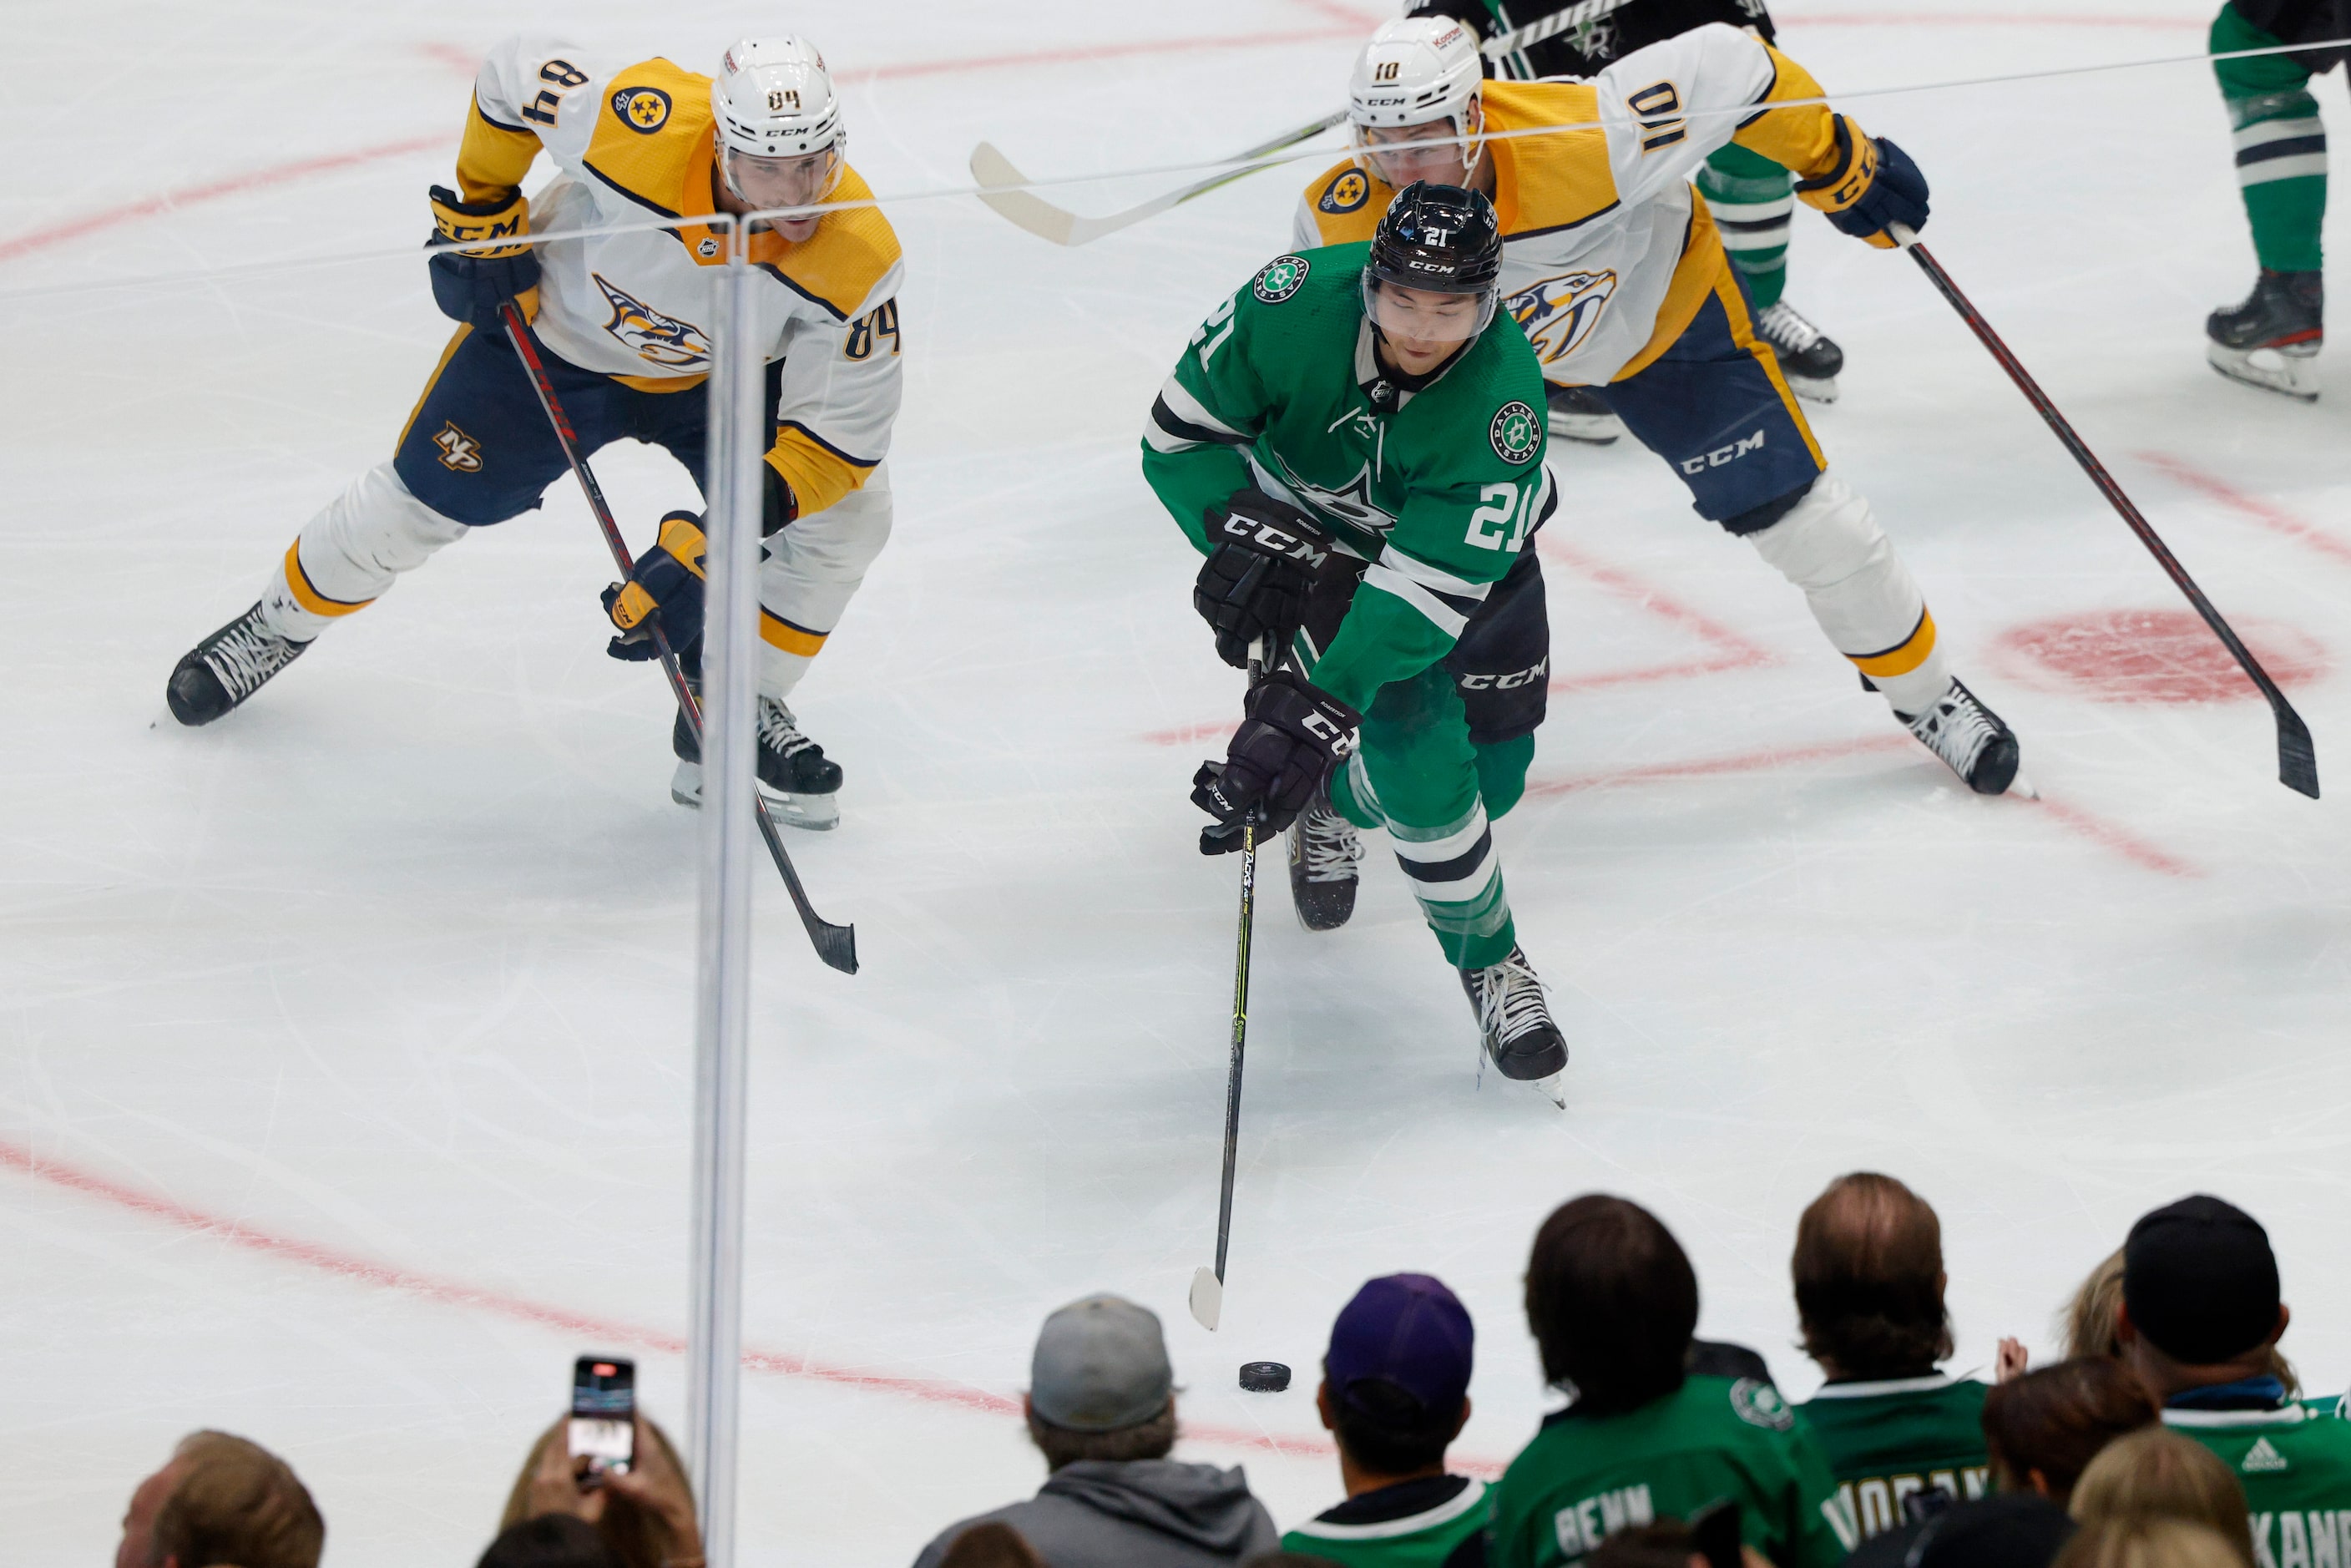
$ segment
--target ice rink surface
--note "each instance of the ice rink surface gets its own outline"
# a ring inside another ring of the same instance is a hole
[[[1835,1172],[1887,1169],[1941,1208],[1962,1370],[2010,1332],[2049,1352],[2052,1312],[2141,1210],[2192,1189],[2228,1195],[2271,1226],[2297,1316],[2286,1346],[2316,1392],[2351,1379],[2351,1258],[2341,1246],[2350,1125],[2351,795],[2351,363],[2336,350],[2314,408],[2227,384],[2201,365],[2200,318],[2252,276],[2220,104],[2199,64],[1851,99],[1935,182],[1934,246],[2292,691],[2334,793],[2315,805],[2277,786],[2267,712],[2191,627],[2173,590],[1915,268],[1798,214],[1790,297],[1846,347],[1845,394],[1815,428],[1918,570],[1959,672],[2014,724],[2043,801],[1974,800],[1864,695],[1779,577],[1692,512],[1670,471],[1637,447],[1555,452],[1564,505],[1545,534],[1556,678],[1529,800],[1497,830],[1522,936],[1572,1030],[1569,1109],[1478,1076],[1468,1011],[1377,843],[1353,925],[1309,937],[1272,874],[1262,911],[1231,1283],[1219,1334],[1188,1320],[1183,1289],[1213,1246],[1236,867],[1196,855],[1186,780],[1238,706],[1187,602],[1192,559],[1136,471],[1141,422],[1192,324],[1286,240],[1303,162],[1076,252],[1052,249],[949,189],[983,136],[1038,176],[1211,158],[1327,111],[1375,11],[1332,0],[1217,0],[1180,7],[824,4],[773,14],[716,5],[141,4],[66,12],[20,38],[0,205],[0,319],[16,349],[0,428],[9,632],[0,798],[0,1500],[9,1563],[102,1562],[131,1487],[192,1427],[224,1426],[287,1454],[321,1500],[337,1567],[471,1562],[582,1349],[637,1354],[651,1414],[680,1419],[695,820],[667,800],[667,696],[649,671],[603,657],[603,553],[575,493],[448,551],[217,727],[181,730],[161,701],[172,661],[248,603],[310,512],[386,452],[448,333],[425,288],[423,187],[448,172],[475,58],[506,31],[557,26],[608,66],[662,53],[703,70],[733,36],[789,24],[821,43],[845,83],[852,150],[904,238],[907,398],[893,453],[898,532],[796,706],[849,776],[841,830],[790,840],[821,908],[859,926],[862,975],[820,968],[772,884],[758,898],[743,1473],[746,1562],[896,1564],[949,1520],[1030,1492],[1042,1472],[1012,1413],[1041,1314],[1096,1289],[1133,1294],[1166,1322],[1196,1458],[1240,1464],[1285,1524],[1340,1495],[1310,1400],[1329,1317],[1367,1275],[1432,1270],[1464,1294],[1482,1333],[1467,1462],[1506,1461],[1543,1408],[1517,1282],[1539,1217],[1580,1190],[1634,1195],[1677,1228],[1702,1277],[1705,1333],[1751,1343],[1804,1395],[1785,1266],[1798,1210]],[[2195,52],[2205,0],[2074,0],[2048,8],[1791,0],[1781,43],[1837,92]],[[692,487],[665,455],[624,445],[598,465],[634,539]],[[1159,189],[1157,178],[1061,189],[1057,200],[1102,213]],[[1242,1396],[1235,1364],[1262,1356],[1300,1369],[1288,1395]]]

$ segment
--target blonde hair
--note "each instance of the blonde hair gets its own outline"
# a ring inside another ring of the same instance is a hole
[[[159,1510],[151,1534],[151,1561],[159,1563],[172,1556],[184,1564],[240,1563],[254,1568],[316,1568],[323,1547],[325,1526],[309,1493],[286,1461],[246,1439],[215,1430],[200,1430],[181,1440],[171,1463],[179,1471],[172,1491]]]
[[[2113,1439],[2085,1469],[2073,1492],[2068,1511],[2083,1525],[2173,1519],[2206,1525],[2236,1545],[2241,1561],[2249,1568],[2252,1562],[2248,1504],[2241,1486],[2228,1466],[2202,1444],[2158,1426]]]
[[[662,1518],[615,1491],[609,1494],[596,1530],[629,1568],[663,1568],[665,1560],[684,1555],[682,1543]],[[513,1484],[498,1525],[500,1532],[530,1518],[528,1495],[536,1474],[550,1446],[567,1441],[568,1418],[559,1420],[534,1442]],[[664,1432],[649,1417],[640,1416],[643,1430],[677,1474],[683,1477],[686,1469]]]
[[[2115,1519],[2083,1527],[2060,1552],[2052,1568],[2243,1568],[2250,1548],[2241,1542],[2233,1542],[2208,1525],[2175,1518]]]
[[[2118,1249],[2095,1267],[2075,1291],[2061,1316],[2066,1356],[2120,1357],[2119,1324],[2123,1304],[2124,1249]],[[2300,1398],[2301,1389],[2296,1373],[2289,1360],[2272,1343],[2266,1348],[2267,1372],[2280,1379],[2289,1398]]]

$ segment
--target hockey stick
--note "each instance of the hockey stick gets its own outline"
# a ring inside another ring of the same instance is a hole
[[[1480,47],[1480,54],[1489,60],[1496,60],[1605,16],[1631,4],[1633,0],[1579,0],[1578,4],[1485,41]]]
[[[1187,1298],[1195,1320],[1213,1333],[1218,1326],[1230,1232],[1237,1165],[1239,1105],[1243,1077],[1259,833],[1263,816],[1262,804],[1253,805],[1243,821],[1236,968],[1215,1268],[1197,1268]],[[1262,638],[1251,647],[1248,679],[1252,689],[1263,682],[1276,660],[1269,660]]]
[[[536,350],[518,308],[510,300],[501,307],[506,335],[526,369],[571,469],[581,486],[623,580],[632,573],[634,562],[597,482],[579,447],[576,433],[562,407],[547,368]],[[755,787],[752,800],[757,823],[820,961],[849,975],[858,971],[853,926],[830,924],[815,913],[763,800]],[[698,743],[704,731],[700,707],[657,617],[650,624],[654,647],[675,699]]]
[[[1140,204],[1101,218],[1086,218],[1055,205],[1025,188],[1032,182],[990,143],[983,141],[976,147],[968,161],[972,174],[983,187],[979,199],[1019,227],[1062,246],[1077,246],[1125,228],[1204,193],[1283,161],[1253,162],[1301,142],[1346,120],[1342,110],[1232,156],[1227,162],[1241,165],[1160,195]]]
[[[2275,719],[2281,783],[2314,800],[2320,793],[2313,739],[2304,721],[2136,507],[1980,313],[1972,305],[1909,228],[1896,225],[1890,232],[1970,329],[2136,534],[2267,700]]]

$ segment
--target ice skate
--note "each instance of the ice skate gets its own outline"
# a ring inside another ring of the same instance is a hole
[[[2207,361],[2225,377],[2306,402],[2314,402],[2320,392],[2314,361],[2323,344],[2323,277],[2317,271],[2283,272],[2262,269],[2249,298],[2235,306],[2217,309],[2207,318]]]
[[[1563,1109],[1565,1102],[1561,1079],[1569,1056],[1563,1036],[1549,1013],[1544,988],[1520,948],[1515,947],[1502,961],[1485,968],[1460,970],[1463,987],[1479,1018],[1484,1055],[1505,1079],[1532,1083]]]
[[[758,748],[757,768],[760,794],[778,822],[816,831],[831,830],[840,820],[838,795],[843,778],[841,768],[825,757],[821,747],[800,732],[791,710],[779,701],[762,695],[758,704]],[[681,712],[673,727],[673,749],[679,761],[671,786],[672,799],[681,805],[699,809],[702,796],[702,773],[698,741]]]
[[[1611,444],[1625,434],[1625,425],[1601,395],[1591,387],[1551,385],[1547,389],[1547,424],[1552,434],[1591,444]]]
[[[1908,729],[1978,793],[1996,796],[2006,792],[2019,771],[2020,749],[2015,736],[2005,724],[1954,676],[1941,697],[1918,716],[1896,714]]]
[[[1311,931],[1327,931],[1344,925],[1353,914],[1364,851],[1357,829],[1335,810],[1326,791],[1303,811],[1288,830],[1290,880],[1294,907],[1302,926]]]
[[[288,640],[266,629],[260,618],[261,605],[257,602],[246,612],[201,642],[177,664],[167,684],[167,703],[173,716],[184,726],[194,727],[211,723],[236,706],[307,650],[310,643]]]
[[[1837,378],[1843,368],[1844,357],[1840,347],[1782,299],[1757,314],[1754,330],[1772,347],[1791,388],[1798,396],[1823,403],[1834,402],[1838,397]]]

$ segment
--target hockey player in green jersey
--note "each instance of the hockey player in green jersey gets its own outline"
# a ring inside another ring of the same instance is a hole
[[[1710,1502],[1728,1498],[1740,1503],[1743,1541],[1782,1568],[1832,1568],[1857,1541],[1817,1441],[1770,1383],[1710,1375],[1687,1370],[1698,1306],[1696,1278],[1679,1244],[1654,1216],[1622,1197],[1587,1194],[1555,1210],[1537,1234],[1526,1277],[1526,1310],[1548,1380],[1573,1394],[1573,1404],[1549,1417],[1492,1491],[1487,1562],[1495,1568],[1544,1568],[1580,1562],[1615,1530],[1664,1518],[1687,1519]]]
[[[1244,665],[1258,644],[1276,651],[1272,674],[1251,691],[1224,761],[1203,767],[1193,798],[1218,821],[1201,837],[1204,853],[1238,848],[1245,819],[1292,834],[1292,892],[1310,929],[1343,924],[1352,907],[1353,876],[1317,876],[1324,845],[1353,841],[1343,823],[1385,828],[1442,951],[1458,970],[1479,1022],[1485,1053],[1505,1078],[1545,1083],[1553,1099],[1568,1051],[1517,937],[1489,824],[1520,798],[1547,689],[1548,632],[1532,535],[1552,510],[1540,366],[1513,321],[1497,317],[1501,235],[1487,199],[1457,187],[1415,185],[1396,196],[1372,241],[1279,256],[1203,322],[1155,403],[1143,446],[1144,474],[1194,546],[1207,556],[1194,594],[1227,663]]]
[[[1945,1376],[1936,1364],[1952,1354],[1938,1216],[1930,1206],[1895,1177],[1866,1172],[1840,1176],[1810,1205],[1801,1218],[1791,1267],[1804,1348],[1827,1375],[1827,1383],[1801,1411],[1826,1454],[1843,1500],[1865,1538],[1901,1524],[1907,1495],[1938,1488],[1957,1500],[1980,1498],[1991,1490],[1990,1460],[1981,1419],[1988,1385]]]
[[[2351,1427],[2335,1401],[2295,1401],[2272,1370],[2271,1351],[2291,1320],[2281,1296],[2278,1269],[2265,1231],[2251,1216],[2216,1197],[2199,1194],[2153,1211],[2136,1222],[2126,1243],[2120,1334],[2124,1361],[2162,1402],[2164,1424],[2202,1442],[2228,1464],[2244,1489],[2251,1513],[2256,1568],[2315,1568],[2341,1563],[2351,1542]]]

